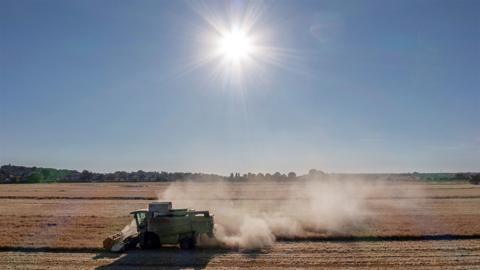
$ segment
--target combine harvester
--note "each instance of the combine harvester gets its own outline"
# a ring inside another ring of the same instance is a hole
[[[120,232],[110,236],[103,241],[103,247],[108,250],[115,252],[121,252],[136,247],[138,243],[142,249],[152,249],[159,248],[162,244],[173,245],[178,245],[183,249],[194,249],[196,245],[196,240],[199,236],[204,234],[209,237],[213,237],[213,231],[214,223],[213,216],[209,214],[209,211],[198,211],[186,209],[172,209],[172,202],[155,202],[149,204],[148,209],[142,209],[131,212],[134,218],[136,226],[128,226]]]

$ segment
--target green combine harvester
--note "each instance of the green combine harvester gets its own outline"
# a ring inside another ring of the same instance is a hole
[[[153,249],[161,247],[163,245],[178,245],[183,249],[195,249],[197,238],[201,235],[206,235],[213,238],[213,231],[214,223],[213,216],[207,211],[198,211],[186,209],[172,209],[172,202],[155,202],[149,204],[148,209],[142,209],[131,212],[135,221],[135,226],[128,226],[121,232],[110,236],[103,241],[103,245],[105,249],[115,252],[121,252],[135,247],[138,245],[143,249]]]

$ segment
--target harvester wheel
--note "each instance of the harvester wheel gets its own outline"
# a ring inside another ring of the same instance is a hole
[[[138,237],[130,237],[124,240],[125,244],[126,242],[125,246],[125,250],[127,250],[132,249],[136,247],[139,241],[138,242]]]
[[[160,242],[158,237],[156,234],[148,232],[147,232],[143,234],[140,239],[140,247],[143,249],[152,249],[159,248],[160,246]]]
[[[192,237],[184,237],[180,242],[180,248],[186,250],[190,250],[195,248],[196,244],[196,242],[194,238]]]

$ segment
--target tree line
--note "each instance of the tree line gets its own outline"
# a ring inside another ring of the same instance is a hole
[[[221,180],[233,182],[252,181],[285,181],[315,179],[317,180],[326,179],[350,179],[360,178],[374,180],[410,180],[433,181],[467,181],[473,184],[480,184],[480,173],[423,173],[389,174],[327,174],[320,170],[312,169],[306,174],[298,176],[295,172],[291,172],[284,174],[279,172],[271,173],[250,173],[241,174],[237,172],[226,176],[202,173],[153,171],[148,172],[141,170],[130,172],[122,171],[118,171],[111,173],[103,173],[91,172],[87,170],[82,171],[50,168],[18,166],[8,164],[0,167],[0,183],[39,183],[70,182],[74,183],[79,182],[168,182],[194,180],[196,181],[211,180]]]
[[[44,183],[67,182],[168,182],[194,180],[198,181],[207,180],[222,180],[234,182],[239,182],[248,180],[261,181],[265,180],[282,181],[301,179],[307,177],[321,178],[327,175],[323,172],[312,168],[307,175],[297,176],[295,172],[291,172],[284,174],[279,172],[271,173],[248,173],[244,174],[236,173],[232,173],[228,176],[223,176],[215,174],[207,174],[203,173],[152,171],[148,172],[141,170],[130,172],[122,171],[118,171],[111,173],[99,173],[86,170],[81,171],[49,168],[8,165],[0,166],[0,183]]]

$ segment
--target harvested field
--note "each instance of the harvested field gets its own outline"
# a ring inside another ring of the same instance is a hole
[[[346,227],[334,232],[315,233],[302,237],[279,237],[273,245],[252,251],[212,248],[203,248],[193,253],[183,252],[173,247],[147,252],[134,250],[122,255],[104,253],[101,249],[102,240],[111,233],[121,230],[130,220],[128,213],[133,210],[146,207],[150,199],[155,198],[168,188],[170,184],[160,183],[88,183],[80,184],[0,185],[0,268],[63,268],[67,262],[74,268],[117,267],[123,266],[133,269],[145,267],[252,267],[280,268],[285,267],[318,267],[403,268],[407,267],[433,269],[457,268],[461,269],[478,267],[480,263],[480,187],[466,184],[396,183],[385,188],[396,191],[370,194],[364,198],[369,213],[359,226]],[[285,193],[291,186],[287,183],[260,185],[249,183],[228,184],[235,191],[233,197],[212,196],[203,192],[209,188],[203,186],[195,198],[179,198],[173,202],[177,205],[196,203],[192,207],[201,208],[212,201],[224,201],[245,207],[261,204],[268,205],[280,204]],[[303,198],[297,197],[294,202],[300,204]],[[186,182],[175,185],[188,185]],[[290,209],[294,215],[295,209]]]
[[[114,269],[121,268],[125,269],[198,268],[284,268],[288,267],[305,268],[368,269],[386,268],[391,269],[477,269],[480,264],[480,240],[449,240],[447,241],[397,241],[375,242],[324,242],[320,243],[312,242],[281,242],[277,243],[271,248],[246,253],[224,250],[205,249],[192,252],[186,252],[171,248],[167,248],[160,251],[144,251],[134,250],[122,255],[97,252],[37,252],[33,251],[25,252],[4,252],[0,259],[0,268],[45,269],[64,269],[66,264],[71,269]]]

